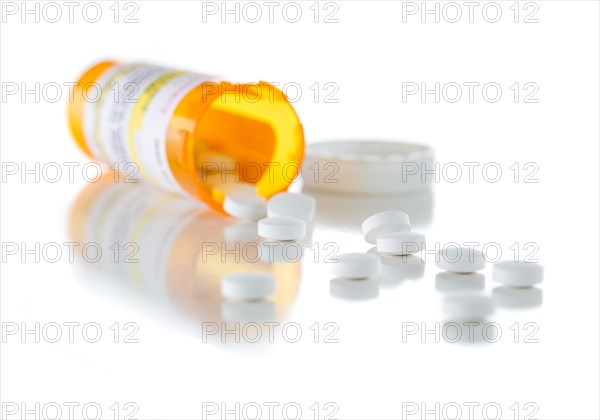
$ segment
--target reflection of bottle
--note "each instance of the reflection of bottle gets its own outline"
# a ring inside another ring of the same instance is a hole
[[[72,133],[79,147],[93,158],[104,162],[119,170],[171,191],[199,198],[215,209],[220,210],[226,191],[225,185],[242,182],[256,183],[258,194],[266,198],[287,188],[299,170],[304,150],[303,131],[296,114],[284,94],[273,85],[263,82],[252,84],[234,84],[203,75],[143,64],[119,64],[112,62],[102,62],[89,69],[75,85],[74,96],[69,105],[69,121]]]
[[[79,195],[72,207],[70,230],[72,240],[82,246],[91,243],[98,244],[103,257],[86,265],[95,268],[106,277],[118,279],[153,301],[175,300],[179,306],[198,313],[203,320],[217,321],[221,319],[221,306],[220,279],[226,274],[238,271],[263,271],[274,275],[277,281],[276,292],[273,298],[277,317],[281,316],[297,296],[300,277],[300,263],[287,262],[265,263],[255,259],[247,259],[244,254],[235,255],[236,249],[242,249],[229,239],[223,229],[235,226],[235,221],[217,214],[196,201],[167,194],[142,184],[115,183],[113,178],[108,174],[96,183],[88,185]]]

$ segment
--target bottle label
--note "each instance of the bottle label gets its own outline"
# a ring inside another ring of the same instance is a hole
[[[110,165],[118,165],[118,169],[129,176],[133,176],[172,192],[187,195],[174,177],[168,162],[166,145],[168,125],[175,109],[183,97],[193,89],[204,82],[215,79],[209,76],[144,64],[126,64],[112,66],[93,84],[98,96],[86,102],[84,112],[84,135],[88,146],[94,156]],[[94,90],[86,87],[88,93]]]

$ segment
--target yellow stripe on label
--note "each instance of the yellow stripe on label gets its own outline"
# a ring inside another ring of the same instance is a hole
[[[138,167],[140,173],[144,180],[157,186],[157,181],[153,179],[143,166],[136,149],[135,142],[135,134],[141,129],[146,109],[151,101],[155,96],[165,85],[178,76],[184,73],[183,71],[175,71],[166,73],[159,77],[147,86],[145,90],[141,93],[139,98],[133,109],[130,119],[128,139],[130,154],[134,162]],[[163,134],[166,136],[166,132]]]

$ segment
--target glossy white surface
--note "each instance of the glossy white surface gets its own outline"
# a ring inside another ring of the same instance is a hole
[[[334,256],[337,262],[332,262],[330,268],[331,273],[338,276],[350,279],[363,279],[373,277],[378,274],[380,266],[380,261],[379,257],[371,253],[347,253]]]
[[[464,7],[461,22],[421,23],[420,13],[402,18],[403,2],[339,2],[338,24],[315,23],[307,1],[300,23],[235,23],[231,14],[223,25],[219,13],[203,21],[201,2],[139,2],[138,24],[115,24],[107,1],[101,23],[70,22],[65,8],[62,23],[21,24],[19,14],[0,24],[0,74],[3,83],[70,82],[89,64],[104,57],[157,63],[224,76],[232,80],[268,80],[301,85],[302,96],[295,105],[309,141],[354,138],[404,139],[432,145],[436,160],[448,166],[448,176],[432,183],[432,191],[401,196],[362,197],[316,193],[317,212],[313,234],[301,261],[293,262],[294,245],[288,246],[289,260],[272,266],[256,258],[256,229],[201,208],[194,209],[130,185],[90,200],[89,211],[73,212],[76,198],[99,185],[84,181],[80,170],[88,160],[72,143],[65,121],[65,99],[53,103],[13,95],[0,103],[0,150],[4,167],[0,202],[1,242],[48,250],[47,259],[3,250],[0,286],[0,313],[4,334],[0,355],[0,390],[3,402],[99,403],[106,419],[114,418],[110,406],[119,401],[121,417],[132,412],[125,403],[137,404],[137,419],[200,419],[212,403],[259,403],[268,419],[265,403],[298,403],[306,420],[316,417],[310,407],[319,402],[320,418],[333,411],[326,403],[336,403],[338,419],[399,419],[417,405],[416,419],[422,418],[421,402],[429,409],[458,403],[466,420],[470,401],[479,419],[484,404],[498,404],[505,420],[530,415],[539,419],[599,419],[599,204],[598,2],[537,1],[539,23],[522,23],[532,10],[521,7],[517,24],[509,2],[501,2],[502,20],[492,25],[481,18],[483,3],[476,7],[472,24]],[[479,273],[486,278],[480,293],[493,299],[495,312],[485,320],[489,337],[478,327],[472,344],[462,323],[462,339],[455,342],[456,327],[441,308],[446,293],[436,288],[435,244],[497,243],[504,259],[532,257],[544,265],[544,282],[527,290],[512,290],[492,281],[492,261]],[[328,261],[339,253],[371,251],[360,230],[363,219],[388,208],[407,212],[414,230],[425,233],[430,253],[423,258],[382,259],[381,277],[368,283],[335,282]],[[251,269],[273,274],[278,286],[272,300],[232,305],[221,297],[219,280],[227,273]],[[419,93],[402,101],[402,83],[500,83],[503,96],[497,104],[484,101],[479,89],[472,104],[465,86],[461,102],[421,101]],[[7,161],[29,166],[57,162],[64,170],[59,182],[8,174]],[[102,241],[108,251],[99,263],[84,263],[79,245],[72,263],[64,242]],[[119,242],[119,262],[136,250],[122,247],[136,237],[138,263],[113,263],[112,242]],[[502,177],[495,183],[485,181],[481,168],[491,161],[502,167]],[[538,84],[537,103],[523,103],[526,82]],[[458,182],[450,182],[450,162],[458,162],[464,173]],[[98,342],[86,342],[81,331],[88,323],[87,338],[94,338],[94,322],[103,332]],[[253,344],[256,331],[242,324],[259,321],[263,339]],[[322,102],[334,90],[324,83],[338,83],[337,103]],[[49,243],[61,244],[62,258],[50,263],[53,254]],[[478,162],[471,183],[464,162]],[[71,182],[64,162],[79,163]],[[62,338],[53,344],[53,322],[61,326]],[[72,225],[85,226],[80,239],[74,239]],[[240,321],[239,336],[223,332]],[[66,323],[78,323],[71,343]],[[32,331],[39,322],[40,334],[21,334],[23,326]],[[267,322],[279,322],[270,341]],[[502,330],[501,338],[493,342],[494,322]],[[510,86],[520,82],[518,104]],[[320,8],[320,21],[334,11]],[[120,9],[122,20],[131,10]]]

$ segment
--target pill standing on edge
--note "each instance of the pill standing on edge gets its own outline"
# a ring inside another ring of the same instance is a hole
[[[376,244],[377,237],[389,233],[403,231],[410,231],[411,227],[409,218],[407,214],[401,211],[393,210],[389,210],[387,211],[379,212],[367,218],[362,224],[362,232],[367,242],[371,244]]]
[[[509,286],[518,287],[530,287],[543,281],[543,267],[537,263],[520,261],[514,261],[508,260],[506,261],[501,261],[493,265],[493,278],[494,280]]]
[[[266,211],[267,201],[258,195],[254,186],[248,186],[243,188],[239,187],[228,193],[227,194],[223,202],[223,208],[225,212],[242,220],[255,221],[265,217]]]
[[[376,255],[364,253],[347,253],[334,257],[338,262],[332,262],[330,270],[334,275],[346,278],[355,279],[368,278],[376,275],[380,269],[380,258]]]
[[[276,286],[275,278],[268,274],[260,272],[239,272],[225,275],[221,281],[221,291],[223,296],[228,299],[237,300],[256,300],[263,299],[271,295],[275,292]]]
[[[305,194],[297,193],[282,192],[275,195],[267,202],[267,217],[294,217],[308,222],[312,220],[315,216],[316,203],[314,198]]]
[[[425,245],[425,235],[417,232],[405,231],[393,232],[381,235],[377,237],[377,251],[383,253],[394,255],[408,255],[418,253]]]
[[[300,239],[306,235],[306,224],[303,220],[291,217],[269,217],[260,220],[258,223],[258,234],[262,237],[279,241],[286,241]]]
[[[485,260],[481,251],[472,248],[452,247],[447,247],[438,252],[436,265],[441,268],[451,272],[460,273],[471,273],[483,269],[485,266]]]

